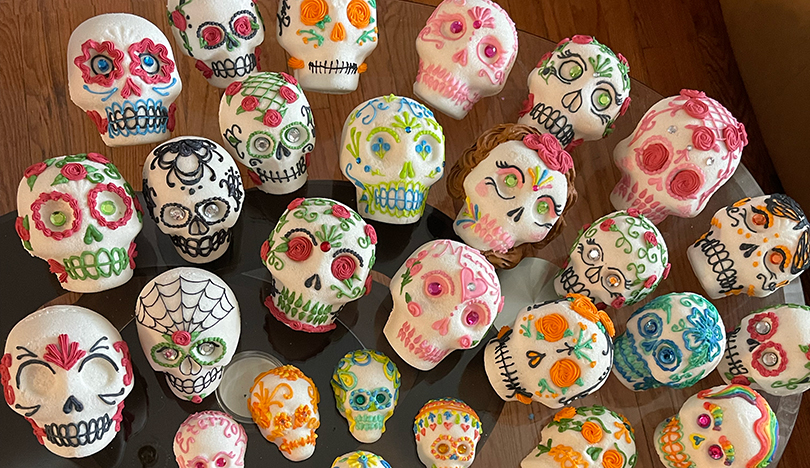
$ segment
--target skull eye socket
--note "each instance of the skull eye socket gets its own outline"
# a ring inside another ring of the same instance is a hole
[[[584,69],[582,65],[579,61],[575,60],[567,60],[560,65],[558,71],[558,77],[564,82],[569,83],[574,81],[581,77],[583,73]]]
[[[449,15],[445,17],[439,29],[439,34],[446,39],[455,41],[460,39],[465,35],[467,26],[464,17],[460,15]]]
[[[162,207],[160,217],[162,222],[167,226],[173,228],[180,228],[188,225],[191,218],[191,212],[189,209],[182,205],[174,203],[168,203]]]
[[[367,27],[371,21],[371,10],[367,2],[363,0],[352,0],[347,7],[347,16],[351,24],[357,28],[360,29]]]
[[[111,184],[99,184],[88,193],[88,203],[91,216],[98,221],[100,225],[114,230],[127,224],[132,217],[133,211],[133,204],[132,200],[126,193],[125,189]]]
[[[499,41],[494,36],[488,36],[481,41],[478,45],[478,56],[481,61],[489,65],[493,66],[501,62],[502,52],[502,47]]]
[[[140,59],[141,68],[149,75],[153,75],[157,74],[160,70],[160,64],[159,60],[149,53],[145,53],[140,55],[139,59]]]
[[[155,44],[150,38],[146,38],[129,46],[128,51],[131,61],[129,67],[132,74],[139,77],[148,84],[167,83],[172,79],[171,74],[174,70],[174,64],[168,56],[168,50],[166,46],[162,44]]]
[[[697,425],[703,429],[708,429],[710,426],[712,422],[712,418],[709,414],[706,413],[700,414],[697,419]]]
[[[601,246],[592,239],[587,239],[585,244],[579,244],[578,248],[583,262],[592,267],[603,260],[603,252]]]
[[[674,197],[681,200],[691,199],[695,197],[703,185],[704,181],[702,173],[693,169],[688,168],[674,171],[669,182],[669,193]]]
[[[234,35],[247,40],[255,36],[259,28],[258,22],[255,16],[250,11],[242,10],[233,15],[230,21],[230,28]]]
[[[197,36],[200,42],[200,47],[204,49],[214,49],[220,47],[225,42],[226,36],[226,32],[223,27],[223,26],[218,23],[210,22],[204,22],[198,27]]]
[[[204,221],[208,225],[216,224],[225,220],[229,214],[230,208],[228,204],[223,200],[217,197],[213,198],[210,198],[197,203],[195,207],[195,211]]]
[[[284,130],[283,134],[283,138],[286,144],[289,149],[301,149],[309,140],[309,132],[307,128],[300,123],[293,123]]]
[[[357,262],[352,255],[340,255],[333,259],[331,267],[331,271],[334,277],[340,281],[344,281],[353,277],[357,269]]]
[[[305,0],[301,3],[300,10],[301,14],[300,17],[303,24],[307,26],[314,26],[326,19],[329,9],[329,5],[323,0]]]
[[[660,336],[663,329],[663,323],[661,318],[657,315],[653,313],[649,313],[639,318],[637,325],[639,334],[643,337],[648,339],[652,338],[656,338]]]
[[[313,242],[309,237],[303,236],[296,236],[289,239],[287,243],[287,250],[285,253],[289,259],[298,262],[307,260],[311,255],[313,246]]]
[[[227,348],[224,341],[218,338],[207,338],[199,341],[192,346],[189,353],[202,365],[212,365],[221,360],[225,355],[227,351]]]
[[[225,467],[227,463],[227,460],[223,457],[221,457],[217,459],[215,463],[217,467]]]
[[[672,156],[670,149],[664,143],[658,142],[654,142],[645,145],[640,155],[636,156],[636,161],[640,169],[647,174],[651,175],[660,173],[668,167]]]
[[[274,136],[268,132],[262,131],[256,131],[251,134],[248,139],[246,148],[250,156],[261,159],[272,157],[276,145]]]
[[[31,206],[35,227],[47,237],[59,240],[69,237],[79,230],[82,225],[81,213],[78,203],[72,196],[60,192],[42,193]]]
[[[84,358],[80,364],[78,370],[84,383],[91,388],[103,388],[115,382],[119,370],[118,366],[109,356],[99,353],[94,353]]]
[[[53,388],[55,377],[55,373],[52,367],[47,362],[36,359],[30,359],[25,361],[18,367],[16,377],[19,389],[25,389],[25,392],[29,392],[36,395],[47,395]]]
[[[682,354],[679,348],[670,340],[661,340],[654,349],[653,354],[656,364],[663,370],[671,372],[678,368],[680,366],[682,358]]]
[[[451,450],[450,444],[443,442],[436,446],[436,450],[439,454],[444,455],[448,454]]]
[[[602,285],[608,290],[619,290],[625,288],[625,279],[619,271],[613,269],[609,269],[607,274],[602,278]]]
[[[362,389],[353,391],[350,397],[349,403],[353,410],[358,411],[367,411],[370,406],[371,402],[370,396],[366,390]]]
[[[458,459],[461,461],[468,461],[472,458],[474,454],[474,450],[472,441],[467,437],[463,437],[457,442],[456,447],[456,451],[458,455]]]
[[[424,276],[424,282],[425,294],[429,297],[437,298],[447,294],[454,295],[454,283],[447,273],[440,271],[434,271],[436,272],[431,272]]]
[[[603,111],[607,109],[613,102],[613,97],[611,93],[608,89],[602,88],[597,88],[592,94],[592,104],[594,108],[599,111]]]
[[[486,305],[478,303],[472,303],[465,308],[462,314],[462,323],[466,326],[470,327],[485,326],[489,325],[489,311]]]
[[[92,58],[90,62],[90,67],[92,72],[96,75],[100,75],[108,78],[113,71],[115,71],[114,61],[109,57],[103,54],[99,54]]]
[[[391,406],[392,398],[390,391],[386,388],[382,387],[375,390],[373,396],[374,401],[375,405],[378,410],[386,409]]]
[[[781,246],[776,246],[778,247],[774,247],[768,255],[768,262],[777,267],[780,271],[784,273],[790,259],[790,254],[786,248]]]
[[[151,356],[154,362],[163,367],[171,368],[178,367],[185,356],[185,353],[182,348],[172,343],[163,342],[156,345],[151,349]]]

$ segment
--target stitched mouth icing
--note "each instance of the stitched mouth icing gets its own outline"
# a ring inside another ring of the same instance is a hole
[[[253,169],[263,183],[271,182],[272,183],[287,183],[291,181],[296,180],[300,177],[304,177],[307,172],[306,156],[302,155],[297,163],[293,166],[282,171],[274,170],[265,170],[260,167],[257,167]]]
[[[198,239],[172,235],[170,237],[175,247],[183,253],[193,258],[202,257],[207,257],[219,250],[222,246],[230,243],[232,236],[232,229],[228,229],[218,231],[211,235],[202,237]]]
[[[215,76],[219,78],[232,78],[245,76],[253,72],[256,67],[256,59],[255,54],[251,53],[238,57],[235,61],[228,58],[222,61],[215,61],[211,63],[211,68]]]
[[[705,257],[707,263],[715,274],[717,283],[720,287],[720,294],[732,294],[744,288],[743,286],[737,284],[737,277],[738,273],[734,266],[734,261],[730,258],[730,254],[725,245],[718,239],[712,239],[712,230],[703,238],[698,240],[694,245]]]
[[[512,392],[505,397],[508,398],[515,398],[518,394],[531,400],[532,394],[525,389],[519,382],[517,370],[514,370],[515,364],[514,360],[509,351],[507,344],[511,337],[513,330],[509,329],[502,336],[493,339],[490,343],[495,343],[494,354],[495,361],[500,371],[499,373],[506,390]]]
[[[118,136],[126,137],[136,135],[145,135],[151,133],[166,133],[169,116],[169,109],[163,105],[162,101],[155,101],[151,99],[134,101],[124,101],[122,105],[116,102],[105,109],[108,122],[108,133],[111,138]]]
[[[205,391],[210,385],[220,380],[222,376],[223,370],[222,365],[211,369],[210,371],[203,375],[195,378],[181,379],[169,373],[165,373],[167,381],[173,388],[182,393],[188,395],[198,395],[205,396]]]
[[[365,192],[359,201],[368,203],[366,211],[372,214],[378,212],[399,217],[421,216],[425,208],[425,201],[428,189],[418,182],[410,182],[394,181],[373,186],[365,186]]]
[[[567,293],[571,293],[582,294],[591,297],[591,292],[587,288],[584,283],[581,282],[579,277],[575,272],[573,268],[569,266],[561,273],[560,280],[561,285]]]
[[[113,420],[109,415],[105,414],[103,416],[85,421],[81,421],[77,423],[61,424],[51,424],[45,426],[46,437],[49,442],[59,447],[78,447],[92,444],[102,439],[112,426]]]
[[[96,280],[101,277],[108,278],[112,276],[118,276],[129,268],[130,260],[126,249],[116,247],[111,249],[102,248],[94,252],[88,251],[82,252],[81,256],[72,256],[63,260],[65,271],[71,280],[82,280],[91,279]]]
[[[311,74],[337,74],[354,75],[358,73],[358,64],[354,62],[350,62],[341,60],[331,60],[327,61],[310,61],[308,64],[308,69]]]
[[[537,103],[528,114],[537,124],[541,126],[549,133],[556,137],[560,142],[561,146],[566,147],[573,141],[574,137],[573,125],[568,122],[568,117],[563,115],[561,111],[557,110],[550,106],[543,103]]]

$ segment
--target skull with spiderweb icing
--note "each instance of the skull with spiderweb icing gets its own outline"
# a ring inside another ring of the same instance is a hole
[[[230,362],[238,345],[241,328],[239,307],[232,290],[217,276],[202,269],[182,267],[164,272],[145,285],[138,298],[135,313],[140,343],[153,369],[166,374],[166,380],[172,392],[179,398],[198,403],[216,390],[220,383],[224,366]]]

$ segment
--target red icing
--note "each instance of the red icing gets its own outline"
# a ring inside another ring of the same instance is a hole
[[[191,400],[193,403],[198,404],[202,402],[203,401],[201,397],[198,395],[194,395]]]
[[[774,377],[779,375],[786,369],[788,362],[788,358],[787,354],[779,343],[769,341],[761,344],[752,354],[752,365],[762,376],[769,377]],[[761,363],[760,358],[766,352],[773,352],[779,355],[779,362],[778,367],[766,367]]]
[[[592,36],[582,35],[575,35],[572,37],[572,41],[577,44],[582,44],[584,45],[589,44],[593,42],[593,38]]]
[[[101,164],[109,164],[112,162],[109,160],[104,156],[98,153],[92,152],[91,152],[87,154],[87,159],[94,162]]]
[[[24,218],[18,216],[15,222],[15,229],[17,233],[21,240],[25,242],[30,240],[30,233],[24,226]]]
[[[622,307],[626,301],[626,300],[623,296],[619,296],[614,299],[611,304],[611,307],[616,308],[618,308],[617,309]]]
[[[663,273],[662,277],[663,279],[667,279],[669,275],[671,268],[671,263],[667,263],[667,264]]]
[[[88,40],[81,45],[82,55],[75,57],[73,63],[81,70],[83,80],[87,85],[96,84],[105,87],[111,87],[115,81],[119,79],[123,76],[124,70],[122,66],[122,62],[124,58],[124,53],[116,48],[114,44],[108,40],[101,43],[92,40]],[[91,60],[98,55],[105,55],[112,60],[112,70],[107,74],[96,74],[91,70],[90,65]]]
[[[565,173],[573,169],[573,161],[570,155],[567,151],[563,150],[558,140],[553,136],[549,134],[535,135],[537,134],[529,134],[522,139],[525,146],[536,151],[541,159],[550,170]]]
[[[57,261],[53,259],[48,259],[49,269],[50,272],[55,274],[58,276],[58,280],[62,283],[67,282],[67,278],[68,276],[65,269],[63,265]]]
[[[654,247],[658,245],[658,240],[655,234],[651,231],[646,231],[644,234],[644,238],[645,240],[649,245]]]
[[[273,128],[278,127],[282,121],[282,117],[278,110],[272,109],[268,109],[264,115],[263,120],[263,125]],[[287,89],[286,87],[281,89]]]
[[[367,295],[371,293],[372,286],[373,282],[371,275],[369,275],[366,280],[365,283],[365,290],[364,295]]]
[[[297,80],[292,76],[284,72],[280,72],[281,77],[282,76],[284,80],[293,85],[297,85]]]
[[[258,99],[254,96],[247,96],[242,99],[241,106],[245,111],[252,111],[257,108],[259,103]]]
[[[36,228],[42,232],[46,237],[50,237],[57,241],[70,236],[77,232],[81,228],[82,222],[82,212],[79,207],[78,203],[71,195],[60,192],[54,191],[53,192],[40,194],[39,198],[31,204],[32,216]],[[70,228],[60,231],[53,231],[47,227],[41,218],[40,210],[43,204],[49,201],[58,201],[60,200],[68,204],[72,210],[73,222]]]
[[[339,280],[342,281],[349,279],[353,276],[357,268],[357,263],[352,257],[348,255],[340,256],[334,259],[331,266],[331,271],[334,277]]]
[[[162,44],[155,44],[150,38],[146,38],[129,46],[128,51],[131,61],[129,66],[132,74],[139,77],[147,84],[168,83],[171,81],[171,73],[175,70],[175,65],[168,55],[168,49]],[[150,55],[159,62],[159,68],[157,73],[151,74],[142,68],[140,56],[144,54]]]
[[[289,203],[287,209],[289,210],[293,210],[297,208],[303,203],[305,199],[303,198],[296,198]]]
[[[699,119],[705,119],[709,114],[709,107],[704,101],[699,98],[689,98],[683,105],[683,109],[692,117]]]
[[[141,96],[142,91],[138,85],[134,81],[131,77],[127,77],[124,85],[121,91],[121,96],[127,100],[131,95]]]
[[[137,258],[138,253],[136,249],[136,245],[134,241],[132,241],[128,249],[129,265],[130,268],[134,270],[136,266],[135,261],[136,256]]]
[[[228,85],[225,90],[225,95],[229,96],[233,96],[237,94],[242,88],[243,84],[239,81],[235,81]]]
[[[288,249],[285,254],[293,261],[303,261],[309,258],[311,254],[313,246],[312,242],[308,237],[301,236],[297,237],[294,237],[288,241]]]
[[[213,76],[213,70],[204,62],[198,59],[194,67],[198,70],[203,74],[204,78],[209,79]]]
[[[703,175],[696,171],[691,169],[685,169],[679,171],[672,176],[668,186],[669,192],[675,197],[681,199],[685,199],[694,197],[703,185]]]
[[[296,321],[290,319],[272,303],[272,298],[268,296],[265,300],[265,305],[273,316],[278,320],[294,330],[307,332],[310,333],[321,333],[330,331],[336,328],[336,324],[332,323],[319,326],[314,326],[309,324]]]
[[[691,98],[705,98],[706,96],[704,92],[695,90],[687,89],[683,89],[680,91],[680,95],[688,99]]]
[[[260,254],[263,263],[267,262],[266,261],[269,256],[270,248],[269,241],[265,240],[261,247]]]
[[[350,215],[349,211],[344,207],[336,204],[332,206],[332,215],[338,218],[345,219],[349,219]]]
[[[369,238],[372,245],[376,245],[376,244],[378,240],[375,228],[371,225],[367,224],[364,228],[364,232]]]
[[[254,50],[254,54],[256,63],[256,71],[262,72],[261,59],[261,51],[260,47],[256,47]]]
[[[118,351],[122,353],[122,357],[121,362],[125,370],[125,375],[123,379],[123,382],[126,387],[132,384],[133,378],[133,370],[131,362],[131,358],[127,343],[123,341],[118,341],[113,344],[113,348]]]
[[[742,148],[744,145],[743,141],[743,137],[738,126],[731,125],[727,125],[723,130],[722,134],[727,148],[730,151],[735,151]],[[745,138],[747,141],[747,136]],[[744,133],[744,126],[743,131]]]
[[[260,177],[257,173],[252,170],[248,170],[248,174],[253,183],[257,185],[262,185],[262,182]]]
[[[210,46],[214,46],[220,43],[223,39],[223,32],[219,27],[215,26],[208,26],[203,29],[201,37]]]
[[[116,432],[120,431],[120,426],[123,419],[123,415],[122,414],[124,407],[124,402],[123,400],[118,404],[116,413],[113,417],[113,421],[115,421],[115,430]]]
[[[518,114],[520,118],[521,117],[522,117],[530,112],[533,108],[534,96],[532,93],[529,93],[527,99],[523,101],[522,107]]]
[[[127,195],[126,191],[123,187],[117,186],[112,183],[105,184],[101,183],[88,192],[88,199],[91,216],[102,226],[112,230],[114,230],[127,224],[131,218],[133,213],[133,206],[132,199]],[[102,213],[97,210],[97,196],[103,191],[114,193],[120,197],[126,207],[124,214],[116,220],[112,221],[107,220]],[[63,169],[67,167],[67,164]]]
[[[44,429],[36,424],[36,423],[33,419],[26,417],[25,419],[30,423],[33,429],[33,432],[37,439],[40,444],[44,446],[44,440],[46,436],[46,433]]]
[[[177,28],[182,31],[187,28],[187,24],[185,16],[178,10],[174,10],[171,14],[171,21],[173,25]]]
[[[78,163],[68,163],[63,166],[60,171],[62,175],[66,178],[71,181],[76,181],[84,179],[87,175],[87,171],[84,166]]]
[[[10,382],[11,379],[9,369],[13,360],[10,353],[5,353],[0,361],[0,383],[3,387],[5,400],[11,407],[15,402],[15,395],[14,390]]]
[[[243,15],[235,20],[232,24],[234,31],[238,34],[242,36],[249,36],[253,30],[250,19],[245,15]]]
[[[298,95],[290,88],[286,86],[282,86],[279,90],[280,96],[288,102],[286,103],[295,103],[298,99]]]
[[[177,104],[173,103],[169,106],[168,113],[167,128],[170,132],[174,130],[176,122],[175,117],[176,105]]]
[[[106,134],[108,127],[108,121],[106,118],[102,118],[98,112],[94,110],[87,110],[86,114],[93,122],[97,128],[97,131],[101,134]]]
[[[644,286],[646,288],[652,288],[655,284],[657,280],[657,276],[656,275],[652,275],[645,281]]]
[[[38,176],[48,168],[47,164],[43,162],[38,162],[28,167],[24,172],[24,178],[28,178],[32,176]]]
[[[747,330],[751,337],[760,342],[770,339],[776,332],[779,326],[779,318],[774,312],[766,312],[757,314],[748,322]],[[770,324],[770,330],[765,334],[761,334],[757,332],[755,327],[757,323],[766,319]]]
[[[177,330],[172,335],[172,340],[176,345],[181,346],[188,346],[191,342],[191,336],[189,332],[184,330]]]
[[[615,221],[612,219],[607,219],[600,223],[600,228],[601,230],[606,232],[610,230],[610,227],[614,225]]]
[[[715,147],[716,141],[716,137],[714,131],[704,126],[701,126],[694,129],[692,135],[692,142],[694,147],[699,150],[708,151]]]
[[[631,103],[631,99],[628,95],[623,101],[620,110],[619,115],[621,116],[625,115],[625,114],[629,108]]]
[[[659,172],[667,166],[671,157],[671,154],[669,150],[664,144],[658,143],[654,143],[646,146],[643,150],[641,158],[641,163],[646,171],[644,172],[655,173]]]
[[[52,363],[67,371],[71,369],[80,359],[86,355],[85,351],[79,349],[79,343],[71,341],[66,333],[58,336],[58,344],[48,344],[46,347],[46,352],[43,356],[44,360]]]

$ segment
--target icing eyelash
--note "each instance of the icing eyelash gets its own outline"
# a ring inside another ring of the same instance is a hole
[[[362,258],[358,253],[353,250],[346,248],[342,248],[337,250],[333,253],[333,258],[335,258],[339,255],[343,253],[348,253],[354,256],[355,256],[359,263],[360,268],[361,267],[365,266]]]
[[[313,234],[311,232],[304,228],[297,228],[289,230],[287,233],[284,234],[285,239],[291,237],[289,236],[297,232],[300,232],[304,234],[309,237],[314,246],[315,245],[319,245],[315,238]]]

